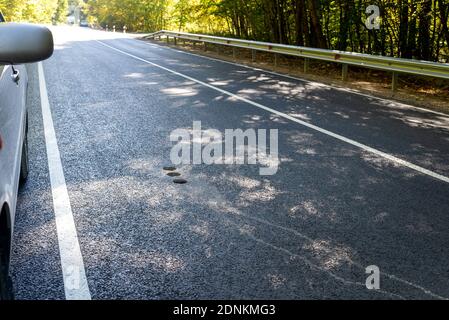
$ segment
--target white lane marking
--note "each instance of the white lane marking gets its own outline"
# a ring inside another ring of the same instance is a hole
[[[449,177],[447,177],[404,160],[353,140],[332,132],[294,117],[271,108],[265,106],[261,104],[219,88],[204,82],[183,74],[134,55],[108,45],[100,41],[96,40],[100,44],[111,49],[128,56],[156,67],[204,86],[256,107],[297,123],[314,130],[339,140],[386,159],[399,165],[404,166],[416,171],[447,183],[449,183]]]
[[[39,82],[42,112],[50,179],[51,184],[55,217],[62,271],[63,275],[65,295],[67,300],[90,300],[91,297],[85,272],[83,259],[80,248],[65,179],[51,113],[42,62],[38,62],[38,68]]]
[[[149,43],[143,40],[134,39],[126,38],[122,39],[135,40],[152,47],[162,48],[176,52],[201,58],[209,60],[228,64],[241,67],[255,71],[261,72],[297,81],[311,84],[315,83],[319,83],[320,86],[329,88],[344,92],[353,94],[365,97],[379,101],[387,103],[391,103],[401,108],[413,109],[424,112],[429,113],[435,114],[440,116],[449,117],[449,114],[407,104],[400,102],[378,97],[365,93],[357,91],[353,89],[346,88],[335,85],[329,85],[324,83],[311,81],[293,76],[272,71],[251,66],[229,61],[193,53],[157,44]]]

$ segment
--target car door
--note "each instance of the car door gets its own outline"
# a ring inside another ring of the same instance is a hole
[[[0,137],[1,141],[0,150],[0,207],[7,202],[11,215],[11,225],[13,225],[19,179],[22,144],[25,132],[26,102],[26,89],[27,83],[25,66],[16,66],[15,71],[19,72],[20,80],[16,82],[12,77],[13,67],[9,65],[4,65],[0,67]]]

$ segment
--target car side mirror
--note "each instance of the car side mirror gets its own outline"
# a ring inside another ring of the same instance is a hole
[[[28,24],[4,23],[0,23],[0,64],[17,64],[30,63],[44,60],[48,58],[53,54],[54,46],[52,33],[48,28],[40,26]]]

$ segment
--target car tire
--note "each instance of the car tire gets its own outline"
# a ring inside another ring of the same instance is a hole
[[[29,168],[28,165],[28,147],[27,134],[25,134],[25,137],[23,142],[22,153],[21,161],[20,174],[20,184],[22,187],[25,183],[28,177]]]

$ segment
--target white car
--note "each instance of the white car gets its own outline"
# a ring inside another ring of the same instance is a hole
[[[40,61],[49,58],[53,52],[53,38],[51,33],[47,28],[33,25],[8,23],[0,22],[0,28],[0,299],[12,299],[12,284],[9,275],[9,263],[18,189],[20,182],[24,183],[28,175],[27,122],[26,94],[28,86],[26,68],[21,64]],[[4,20],[0,12],[0,21]]]

